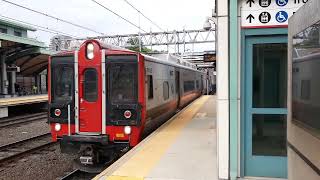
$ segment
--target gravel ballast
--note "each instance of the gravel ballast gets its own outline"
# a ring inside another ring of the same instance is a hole
[[[0,130],[0,146],[3,145],[8,144],[13,142],[22,140],[27,139],[32,137],[50,132],[50,128],[48,124],[45,122],[47,121],[45,118],[44,120],[31,122],[24,124],[19,125],[17,126],[13,126],[2,128]]]
[[[29,180],[43,179],[50,180],[54,180],[65,175],[65,173],[73,170],[73,166],[72,164],[74,157],[60,152],[59,143],[47,149],[41,150],[35,153],[28,155],[24,157],[19,160],[13,162],[9,162],[5,164],[0,164],[0,180],[22,180],[20,179]],[[44,119],[43,120],[35,121],[19,125],[12,126],[0,129],[0,146],[29,138],[50,132],[50,128],[46,121],[48,120]]]
[[[73,162],[74,157],[65,154],[61,154],[58,143],[57,145],[45,150],[40,151],[32,155],[27,156],[15,162],[13,162],[0,166],[0,180],[22,180],[20,179],[29,180],[43,179],[48,180],[54,180],[65,175],[65,173],[69,171],[71,172],[73,169],[72,160]]]

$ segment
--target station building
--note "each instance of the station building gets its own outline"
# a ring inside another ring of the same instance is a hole
[[[218,169],[219,179],[268,179],[272,178],[289,179],[303,179],[314,180],[320,178],[320,154],[319,121],[313,120],[313,127],[309,120],[309,127],[297,122],[291,117],[292,89],[296,86],[302,87],[301,83],[292,84],[292,36],[304,30],[307,26],[301,24],[306,24],[319,30],[319,26],[314,24],[320,20],[319,12],[320,4],[318,0],[232,0],[228,1],[222,0],[217,0],[216,5],[217,42],[220,46],[217,46],[217,113],[218,145]],[[318,96],[310,96],[310,81],[306,78],[313,75],[309,74],[302,77],[304,89],[296,93],[308,99]],[[292,27],[288,35],[288,23],[291,16]],[[315,40],[319,46],[319,32],[315,32],[318,36]],[[319,127],[314,130],[307,130],[314,127]],[[317,104],[312,111],[316,111]],[[305,99],[304,103],[309,102]]]

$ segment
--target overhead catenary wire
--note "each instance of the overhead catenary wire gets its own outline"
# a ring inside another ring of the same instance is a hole
[[[127,0],[122,0],[124,1],[130,6],[143,16],[145,18],[155,26],[161,30],[161,31],[165,31],[165,30],[161,28],[158,24],[153,21],[145,15],[138,9],[132,4]]]
[[[0,14],[0,17],[10,20],[12,20],[23,24],[28,25],[39,28],[40,29],[36,29],[38,30],[54,34],[60,35],[64,35],[69,36],[73,38],[80,38],[78,37],[73,35],[60,31],[56,30],[46,27],[34,24],[20,20],[13,18],[5,16]]]
[[[6,0],[0,0],[2,1],[9,4],[16,6],[35,13],[40,14],[47,17],[63,22],[74,26],[89,31],[99,34],[104,35],[104,33],[96,31],[96,30],[89,28],[85,26],[80,25],[70,21],[62,19],[46,13],[36,10],[30,8],[13,2]]]
[[[148,32],[146,31],[139,26],[135,24],[129,20],[123,17],[117,13],[107,7],[100,3],[95,0],[90,0],[93,2],[105,9],[110,12],[117,16],[128,23],[137,28],[141,30],[146,33]]]

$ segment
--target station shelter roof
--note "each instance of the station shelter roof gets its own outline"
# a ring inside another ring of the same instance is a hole
[[[6,64],[10,66],[10,65],[14,65],[20,67],[20,74],[24,76],[31,76],[37,74],[46,69],[48,62],[48,57],[53,53],[46,49],[44,43],[32,38],[15,36],[10,34],[0,33],[0,53],[5,54],[6,58]],[[13,25],[12,22],[8,22],[12,26],[19,26],[19,28],[23,28],[27,30],[35,31],[35,29],[31,27],[23,26],[16,24]],[[3,24],[3,20],[2,19],[0,23]]]

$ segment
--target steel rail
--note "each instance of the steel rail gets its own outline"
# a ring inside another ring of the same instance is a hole
[[[70,180],[76,178],[77,176],[78,175],[82,173],[79,169],[77,169],[69,173],[60,179],[61,180]]]
[[[47,114],[47,112],[40,112],[42,113],[38,113],[23,115],[11,117],[2,118],[0,119],[0,123],[2,123],[16,120],[24,118],[28,118],[37,116]]]
[[[10,160],[13,160],[17,158],[25,156],[31,153],[51,146],[57,143],[55,142],[50,141],[50,140],[43,143],[39,143],[39,145],[35,144],[34,146],[36,147],[28,147],[27,145],[33,142],[39,141],[41,140],[45,140],[45,138],[50,138],[51,134],[49,133],[45,133],[47,134],[44,134],[32,137],[28,139],[23,140],[14,142],[12,143],[1,146],[0,147],[0,155],[1,153],[2,157],[0,157],[0,164],[1,164]],[[12,152],[13,152],[13,154],[9,154]]]
[[[46,113],[39,113],[35,114],[26,116],[21,116],[8,119],[2,120],[0,120],[0,128],[2,128],[16,125],[30,122],[39,120],[46,119],[47,117]]]

